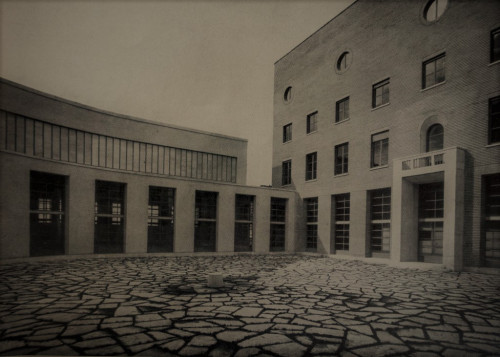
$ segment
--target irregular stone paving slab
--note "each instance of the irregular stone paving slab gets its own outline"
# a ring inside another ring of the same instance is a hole
[[[0,263],[0,355],[89,355],[136,355],[279,356],[334,355],[351,356],[404,355],[421,356],[500,355],[500,303],[498,296],[500,276],[463,272],[459,274],[435,269],[420,270],[404,269],[355,261],[313,256],[273,255],[248,255],[250,256],[121,257],[34,261]],[[219,289],[206,289],[206,272],[231,272],[225,286]]]

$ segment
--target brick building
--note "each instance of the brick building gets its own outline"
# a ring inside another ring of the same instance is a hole
[[[273,186],[296,190],[301,204],[296,250],[390,259],[394,262],[420,262],[441,263],[444,267],[460,270],[465,266],[500,267],[500,1],[479,1],[433,0],[383,1],[358,0],[275,63],[273,163]]]

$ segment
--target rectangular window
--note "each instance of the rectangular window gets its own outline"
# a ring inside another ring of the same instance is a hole
[[[487,175],[484,181],[485,185],[484,195],[485,193],[485,199],[484,236],[485,241],[484,248],[484,257],[486,258],[488,266],[497,267],[500,261],[500,174],[488,176]]]
[[[371,138],[371,167],[378,167],[388,165],[388,159],[389,137],[389,131],[384,131],[384,132],[373,134]]]
[[[283,128],[283,143],[287,142],[292,140],[292,125],[291,123],[286,125]]]
[[[216,248],[217,198],[219,193],[215,192],[201,191],[196,191],[195,206],[195,240],[194,248],[195,252],[215,252]]]
[[[317,153],[315,152],[306,155],[306,178],[305,176],[306,181],[313,180],[317,178]]]
[[[335,122],[340,122],[349,119],[349,96],[345,98],[336,102],[336,113]]]
[[[418,240],[418,260],[433,263],[442,263],[443,246],[444,206],[444,183],[442,182],[419,184],[419,189]]]
[[[428,60],[423,63],[422,74],[422,88],[424,89],[439,83],[443,82],[445,79],[445,52],[433,58]]]
[[[95,225],[94,238],[94,253],[123,253],[125,218],[125,184],[121,183],[102,181],[95,181],[95,216],[94,221]]]
[[[305,209],[306,213],[306,227],[307,231],[306,242],[306,251],[317,251],[318,225],[318,198],[316,197],[314,198],[308,198],[304,200]]]
[[[498,143],[500,142],[500,96],[489,99],[489,144]]]
[[[389,82],[390,84],[389,78],[385,80],[377,83],[373,85],[372,92],[372,107],[375,108],[385,104],[389,103]]]
[[[65,253],[65,188],[66,178],[63,176],[31,171],[30,176],[30,256],[56,255]]]
[[[149,186],[148,218],[148,252],[173,252],[174,232],[174,219],[175,197],[175,189],[173,188]]]
[[[284,251],[285,247],[286,218],[286,211],[287,199],[271,197],[270,227],[270,251]]]
[[[390,250],[390,229],[391,207],[391,189],[389,188],[375,190],[370,192],[371,229],[370,241],[371,251],[376,252],[388,253]]]
[[[350,196],[349,192],[344,194],[333,195],[334,213],[335,224],[334,231],[334,243],[335,251],[349,251],[349,239],[350,217]]]
[[[500,60],[500,28],[497,28],[491,32],[490,45],[490,60],[491,62],[495,62]]]
[[[316,112],[309,114],[307,117],[307,133],[311,133],[317,131],[317,122],[318,112]]]
[[[339,145],[335,146],[335,157],[334,174],[337,175],[348,173],[348,143],[346,143]]]
[[[291,178],[292,162],[291,160],[287,160],[283,162],[282,163],[282,184],[283,186],[291,184]]]
[[[254,226],[253,222],[254,218],[255,200],[255,196],[247,195],[241,195],[237,194],[235,200],[235,226],[234,249],[235,252],[247,251],[248,252],[253,251],[253,246]]]

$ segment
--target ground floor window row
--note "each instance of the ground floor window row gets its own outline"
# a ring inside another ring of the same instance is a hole
[[[67,177],[63,176],[32,171],[30,177],[30,256],[36,256],[64,254],[65,249],[66,225],[65,227]],[[126,183],[97,180],[95,184],[94,223],[94,253],[123,253],[126,222]],[[147,252],[173,252],[174,248],[176,196],[176,188],[149,186],[147,213]],[[195,196],[194,227],[194,252],[215,252],[217,248],[218,192],[196,191]],[[238,252],[253,251],[255,230],[255,196],[235,194],[234,228],[234,250]],[[270,240],[269,251],[285,251],[287,199],[270,198]]]

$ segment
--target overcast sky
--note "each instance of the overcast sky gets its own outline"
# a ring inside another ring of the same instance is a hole
[[[38,90],[101,109],[151,120],[234,136],[248,139],[248,185],[271,184],[274,62],[348,6],[353,0],[232,1],[189,0],[185,1],[141,1],[137,0],[91,1],[36,0],[0,1],[0,76]]]

